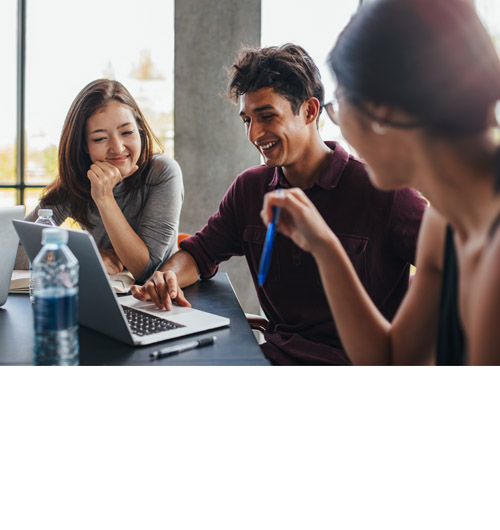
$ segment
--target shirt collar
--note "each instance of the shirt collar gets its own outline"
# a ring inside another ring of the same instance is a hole
[[[349,159],[349,154],[336,142],[328,141],[324,143],[333,150],[333,154],[328,165],[322,174],[314,184],[325,190],[334,189],[337,185]],[[285,177],[281,167],[275,167],[273,178],[267,187],[271,190],[279,188],[289,188],[291,187]]]

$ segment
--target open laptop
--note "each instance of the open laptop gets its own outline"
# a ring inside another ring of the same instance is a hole
[[[1,244],[0,257],[0,306],[6,302],[8,295],[10,283],[15,262],[19,239],[12,222],[15,219],[23,219],[25,212],[25,206],[0,207],[0,240]]]
[[[131,296],[117,298],[93,237],[87,231],[58,228],[69,233],[68,245],[79,262],[79,323],[92,329],[131,345],[145,345],[226,326],[231,322],[227,318],[191,308],[187,308],[174,305],[171,311],[158,310],[152,302],[142,302]],[[34,259],[41,247],[41,233],[45,226],[23,221],[14,221],[15,228],[30,260]]]

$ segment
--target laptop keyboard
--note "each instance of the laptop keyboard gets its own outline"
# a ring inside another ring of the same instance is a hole
[[[181,328],[185,326],[166,319],[157,317],[153,315],[128,306],[122,305],[125,314],[133,333],[140,336],[150,335],[162,332]]]

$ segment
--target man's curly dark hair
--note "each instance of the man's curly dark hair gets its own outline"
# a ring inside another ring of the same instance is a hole
[[[241,50],[229,73],[228,95],[233,101],[237,101],[241,95],[269,87],[290,101],[293,113],[297,115],[302,104],[312,97],[318,98],[321,108],[324,102],[324,89],[319,71],[313,60],[303,48],[297,45],[289,43],[281,46],[258,48],[246,47]]]

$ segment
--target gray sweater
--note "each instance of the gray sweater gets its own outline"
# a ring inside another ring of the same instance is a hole
[[[177,250],[177,241],[179,220],[184,194],[181,168],[176,161],[164,155],[154,155],[150,170],[146,176],[140,192],[129,197],[125,191],[123,181],[114,187],[113,193],[117,203],[131,227],[143,241],[149,250],[149,262],[142,275],[136,279],[136,283],[141,283],[148,279],[157,268]],[[91,233],[99,249],[108,249],[112,247],[96,205],[92,203],[89,218],[94,228],[83,227]],[[57,204],[46,207],[52,208],[54,221],[59,225],[63,223],[67,217],[72,217],[67,205]],[[34,221],[38,218],[38,206],[24,218],[29,221]],[[16,268],[28,268],[22,264],[22,260],[18,259],[16,263]],[[139,216],[140,207],[143,199],[145,193],[145,207]]]

